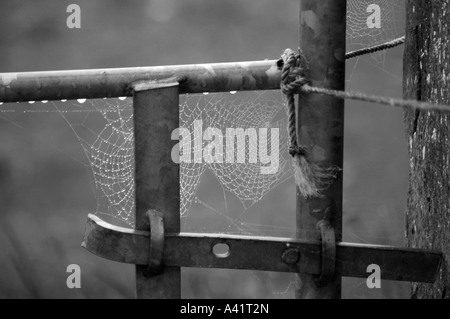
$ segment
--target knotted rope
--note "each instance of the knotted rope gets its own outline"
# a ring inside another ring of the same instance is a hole
[[[302,87],[308,83],[307,78],[302,74],[301,61],[301,55],[294,53],[291,49],[286,49],[282,56],[283,60],[283,65],[281,79],[281,91],[287,96],[288,116],[288,126],[290,142],[289,152],[293,157],[297,155],[305,156],[306,152],[305,148],[298,145],[296,129],[296,118],[295,95],[300,93]]]
[[[339,168],[329,168],[325,169],[310,161],[307,148],[298,144],[297,135],[297,119],[295,101],[295,95],[302,93],[322,94],[345,100],[350,99],[388,105],[396,107],[400,107],[416,109],[427,111],[440,111],[450,113],[450,106],[413,100],[407,100],[368,95],[360,92],[347,92],[315,87],[310,86],[307,75],[308,67],[306,60],[301,53],[297,53],[287,48],[278,62],[278,66],[282,68],[281,77],[281,90],[287,96],[288,118],[288,127],[290,143],[289,152],[294,159],[294,172],[296,183],[302,195],[307,198],[321,196],[320,192],[329,185],[332,180],[336,178],[336,173]],[[405,43],[405,36],[376,46],[347,53],[345,58],[347,59],[380,51],[390,49]]]
[[[281,77],[281,90],[287,96],[288,118],[288,126],[290,143],[289,152],[294,159],[294,172],[296,183],[302,195],[307,198],[320,196],[321,191],[324,189],[335,179],[338,168],[321,168],[309,159],[308,151],[305,146],[299,144],[297,138],[297,119],[295,101],[295,95],[302,93],[322,94],[345,100],[350,99],[387,105],[396,107],[400,107],[416,109],[427,111],[439,111],[450,113],[450,106],[421,101],[397,99],[370,95],[358,92],[348,92],[310,86],[307,75],[308,67],[306,60],[301,53],[297,53],[287,48],[278,62],[278,66],[282,68]],[[377,46],[367,48],[345,54],[347,59],[395,47],[405,42],[405,36]]]
[[[314,197],[319,197],[321,192],[330,182],[335,176],[332,169],[323,169],[309,159],[307,148],[303,145],[299,145],[297,138],[297,118],[295,100],[295,96],[303,91],[302,88],[308,84],[307,74],[307,64],[301,53],[296,53],[290,49],[286,49],[282,56],[283,63],[281,75],[281,90],[287,97],[288,126],[289,140],[290,141],[289,152],[293,159],[293,164],[295,180],[300,192],[305,198]]]

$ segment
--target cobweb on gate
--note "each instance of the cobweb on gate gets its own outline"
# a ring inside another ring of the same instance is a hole
[[[235,163],[206,163],[204,159],[199,163],[180,163],[180,213],[183,218],[188,215],[191,204],[200,202],[196,194],[202,175],[206,170],[211,171],[219,181],[224,192],[232,193],[241,203],[244,211],[259,201],[269,192],[292,175],[291,167],[286,155],[288,143],[284,101],[280,92],[250,92],[189,95],[180,96],[180,127],[188,129],[193,138],[191,145],[195,145],[195,139],[202,138],[203,131],[207,128],[215,128],[225,133],[228,128],[247,130],[265,128],[270,132],[271,127],[278,129],[279,135],[278,145],[279,159],[278,169],[273,174],[261,174],[261,166],[267,166],[259,161],[255,163],[249,162],[249,154],[258,150],[258,145],[252,145],[248,139],[244,153],[245,163],[236,163],[242,149],[236,146]],[[87,157],[93,176],[97,201],[97,213],[114,217],[132,226],[134,225],[134,144],[132,100],[123,98],[112,100],[79,100],[78,103],[54,104],[57,109],[76,135]],[[202,135],[194,135],[194,121],[202,121]],[[270,133],[267,139],[267,149],[269,153],[272,149]],[[203,141],[202,147],[208,144]]]
[[[203,177],[208,172],[212,173],[217,179],[224,193],[228,193],[238,199],[243,208],[244,213],[261,201],[272,191],[292,175],[289,158],[284,156],[287,152],[286,116],[284,112],[284,101],[280,93],[256,92],[234,94],[228,93],[217,94],[181,96],[180,124],[191,130],[193,121],[202,118],[204,126],[213,126],[223,130],[226,126],[247,128],[280,127],[280,161],[278,173],[272,176],[259,174],[260,164],[181,164],[181,213],[185,220],[189,217],[192,205],[203,205],[209,213],[221,215],[227,214],[226,219],[239,233],[265,235],[277,228],[271,220],[258,224],[242,223],[242,215],[233,216],[198,195],[198,191]],[[92,173],[97,202],[97,213],[113,217],[130,225],[134,226],[134,145],[132,108],[130,99],[102,99],[85,101],[58,103],[48,103],[42,112],[58,111],[74,132],[86,154],[87,164]],[[386,42],[404,35],[404,0],[348,0],[347,50],[349,51]],[[369,29],[366,24],[368,15],[367,9],[370,4],[378,4],[381,9],[381,29]],[[270,289],[275,296],[283,298],[292,296],[295,285],[294,277],[290,276],[291,280]],[[385,51],[360,58],[383,69],[385,58]],[[3,117],[17,111],[17,105],[8,106],[0,104],[0,112]],[[252,271],[252,276],[258,282],[267,282],[264,276]],[[368,294],[363,282],[361,280],[360,294]],[[293,227],[281,229],[287,234]],[[28,113],[35,112],[23,109]]]
[[[130,225],[134,225],[134,146],[133,123],[133,111],[129,103],[124,97],[113,102],[106,100],[80,100],[76,103],[67,102],[66,104],[54,105],[76,135],[86,155],[93,176],[97,203],[96,212],[116,218]]]
[[[279,169],[276,174],[260,175],[261,163],[228,164],[224,163],[205,164],[181,163],[181,215],[186,217],[192,204],[199,202],[196,193],[202,175],[207,169],[216,176],[224,191],[233,194],[238,198],[245,210],[257,203],[269,192],[292,175],[290,164],[284,155],[287,151],[286,117],[284,113],[284,102],[280,93],[275,97],[266,93],[249,92],[236,94],[227,93],[203,95],[187,95],[182,98],[180,108],[180,126],[188,128],[191,132],[194,120],[202,119],[205,127],[215,127],[222,130],[228,128],[267,128],[276,127],[280,129],[280,158]],[[103,100],[79,100],[79,103],[66,102],[70,109],[60,104],[54,104],[75,133],[87,157],[93,176],[98,204],[97,213],[109,215],[132,225],[134,224],[134,151],[133,118],[130,99]],[[374,45],[396,38],[404,34],[405,0],[348,0],[348,8],[347,49],[352,50]],[[379,5],[381,10],[381,29],[369,29],[367,25],[368,7],[372,4]],[[379,64],[384,64],[385,52],[370,55],[370,59]],[[249,145],[250,150],[256,145]]]
[[[347,51],[351,51],[377,45],[400,37],[405,35],[405,0],[349,0],[347,3]],[[371,4],[380,6],[381,12],[381,28],[369,28],[367,24],[367,19],[371,13],[367,11]],[[379,65],[384,65],[386,53],[383,51],[368,56],[373,62]]]

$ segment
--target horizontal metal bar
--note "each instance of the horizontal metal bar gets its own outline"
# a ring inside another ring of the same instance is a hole
[[[209,268],[238,269],[297,273],[300,272],[319,276],[321,269],[321,243],[304,241],[288,238],[256,237],[245,236],[181,233],[177,234],[166,234],[163,258],[163,263],[167,266]],[[336,272],[342,276],[366,278],[370,275],[367,271],[368,265],[377,264],[381,269],[381,278],[387,280],[422,282],[430,283],[434,282],[440,268],[442,257],[442,252],[414,249],[344,243],[338,243],[336,257]],[[110,225],[94,215],[89,215],[82,245],[86,249],[96,255],[108,259],[119,262],[142,265],[147,265],[148,261],[149,237],[149,232],[130,229]],[[227,258],[220,258],[214,254],[213,247],[217,244],[226,244],[230,249]],[[300,257],[296,259],[292,254],[298,253]]]
[[[281,74],[276,60],[267,60],[263,61],[188,65],[170,66],[146,67],[82,70],[14,73],[6,73],[0,74],[0,102],[12,102],[68,99],[95,98],[131,96],[132,92],[130,84],[137,81],[154,81],[173,77],[186,79],[180,86],[180,94],[189,93],[216,92],[255,90],[271,90],[279,88]]]

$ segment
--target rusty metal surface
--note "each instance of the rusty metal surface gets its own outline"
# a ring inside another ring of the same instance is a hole
[[[345,89],[346,1],[347,0],[300,0],[300,46],[309,64],[309,73],[312,86],[341,90]],[[305,146],[309,153],[310,159],[325,169],[332,168],[343,169],[344,115],[344,102],[335,98],[314,94],[300,94],[299,99],[299,104],[297,120],[297,131],[299,144]],[[342,238],[342,171],[340,171],[330,187],[322,192],[323,197],[317,198],[303,198],[297,192],[297,235],[298,239],[320,241],[320,231],[315,228],[320,220],[326,219],[334,229],[336,236],[336,242],[340,242]],[[341,278],[337,275],[330,284],[324,287],[317,287],[315,277],[306,275],[299,275],[296,286],[296,297],[300,299],[330,299],[341,298]]]
[[[336,264],[336,238],[334,230],[330,224],[327,220],[323,220],[318,223],[317,227],[321,233],[321,245],[322,249],[321,266],[321,271],[320,276],[316,279],[316,284],[320,287],[326,286],[333,278],[335,274]]]
[[[155,210],[164,213],[164,227],[166,232],[178,232],[180,228],[180,200],[179,165],[173,162],[171,158],[171,151],[176,142],[171,139],[172,132],[179,127],[179,97],[178,82],[169,81],[149,82],[146,86],[142,86],[142,82],[138,83],[134,89],[133,109],[134,113],[135,159],[135,167],[136,229],[149,231],[150,227],[147,210]],[[165,267],[160,275],[146,278],[148,266],[136,266],[136,289],[138,298],[181,298],[181,279],[179,267]],[[151,263],[147,248],[147,265]]]
[[[163,257],[163,263],[167,266],[253,270],[297,273],[301,272],[310,275],[318,275],[322,272],[321,257],[321,243],[289,238],[256,237],[244,236],[201,234],[187,233],[166,233]],[[340,276],[366,278],[371,274],[366,271],[369,265],[376,264],[381,267],[381,279],[392,280],[433,283],[440,269],[442,257],[441,252],[392,247],[343,243],[337,243],[336,248],[336,273]],[[84,236],[83,245],[90,252],[98,256],[119,262],[142,265],[147,265],[149,246],[149,232],[123,228],[110,225],[94,215],[89,215]],[[218,242],[230,246],[230,252],[228,258],[217,258],[213,252],[213,248]]]
[[[180,94],[187,93],[217,92],[255,90],[268,90],[279,89],[281,75],[276,60],[226,63],[147,67],[106,69],[78,70],[40,72],[6,73],[0,74],[0,102],[11,102],[53,100],[86,98],[91,99],[95,98],[132,96],[133,91],[130,85],[134,82],[141,81],[155,81],[175,77],[186,77],[186,81],[181,83],[179,89]]]
[[[148,266],[146,274],[148,277],[155,276],[161,273],[163,269],[163,262],[162,262],[164,246],[164,234],[165,236],[164,225],[163,214],[155,210],[149,210],[147,213],[150,225],[150,239],[148,257]]]
[[[381,279],[412,282],[434,283],[439,273],[443,259],[443,255],[441,251],[405,248],[368,245],[363,245],[344,243],[337,244],[337,273],[347,277],[359,277],[368,278],[367,267],[374,264],[381,266]],[[366,276],[353,276],[354,273],[361,274],[365,272]]]

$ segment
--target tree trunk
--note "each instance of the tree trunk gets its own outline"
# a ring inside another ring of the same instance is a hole
[[[405,112],[406,135],[409,143],[410,169],[410,177],[406,219],[406,232],[409,247],[441,250],[445,256],[442,268],[434,285],[412,284],[412,298],[450,298],[450,276],[449,272],[450,244],[450,114],[439,112],[430,112],[408,109]],[[450,105],[450,0],[407,0],[406,11],[407,15],[405,55],[404,60],[404,98],[413,99]]]

